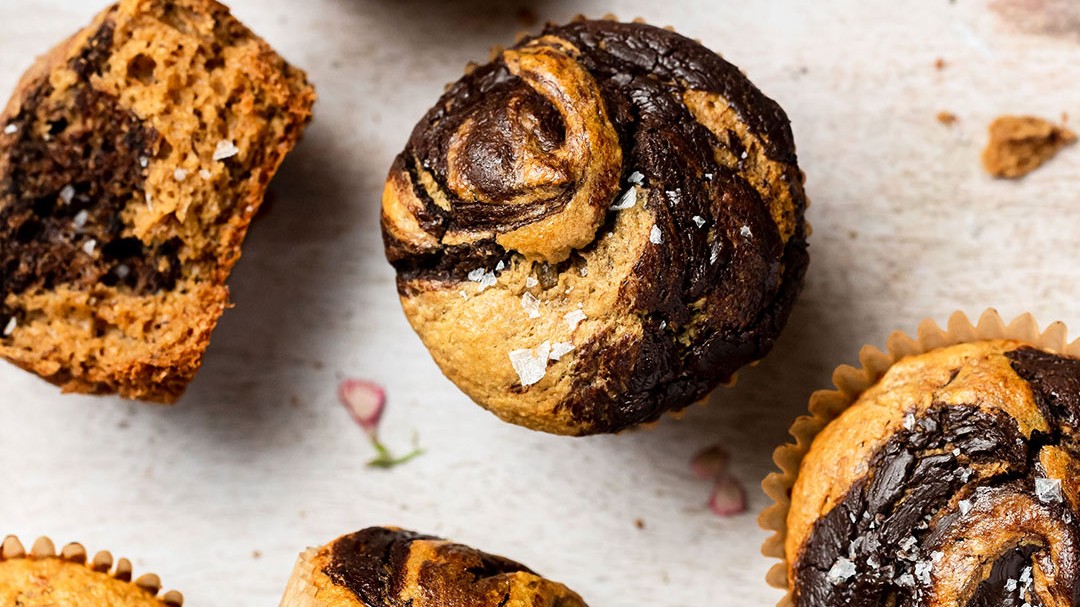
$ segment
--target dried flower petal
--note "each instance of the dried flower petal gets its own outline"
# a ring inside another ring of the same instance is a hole
[[[719,516],[726,517],[741,514],[747,510],[747,499],[745,490],[735,478],[726,475],[716,480],[709,501],[709,506],[712,511]]]
[[[358,424],[371,436],[375,435],[385,408],[386,398],[384,388],[370,381],[354,379],[347,379],[341,382],[338,392],[339,400],[349,413],[353,420]]]
[[[728,465],[730,461],[730,455],[719,445],[714,445],[699,452],[691,461],[691,470],[697,477],[703,480],[714,480],[727,474]]]

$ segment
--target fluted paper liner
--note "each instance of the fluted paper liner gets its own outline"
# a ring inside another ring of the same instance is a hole
[[[318,607],[322,604],[317,600],[316,595],[318,588],[314,580],[317,566],[315,561],[319,549],[311,548],[300,554],[288,582],[280,607]]]
[[[169,591],[158,597],[161,590],[160,578],[155,574],[149,573],[132,579],[133,568],[131,562],[124,557],[114,561],[112,554],[106,551],[97,552],[91,559],[85,547],[78,543],[68,543],[58,553],[52,540],[47,537],[39,537],[28,552],[16,536],[8,535],[0,546],[0,563],[20,559],[37,560],[58,559],[78,567],[84,567],[89,570],[125,583],[129,583],[153,597],[157,597],[162,604],[171,607],[183,607],[183,596],[178,591]]]
[[[781,471],[771,473],[762,483],[763,491],[775,502],[760,514],[758,521],[761,528],[775,533],[763,544],[762,554],[781,560],[768,571],[766,579],[770,586],[789,590],[777,607],[794,607],[788,581],[788,566],[785,549],[790,496],[803,460],[819,432],[856,402],[862,393],[879,381],[891,366],[906,357],[958,344],[997,339],[1020,341],[1049,352],[1080,358],[1080,339],[1068,344],[1066,326],[1060,322],[1054,322],[1041,331],[1034,317],[1025,313],[1006,325],[996,310],[987,309],[974,325],[963,312],[954,312],[944,329],[929,318],[919,324],[915,338],[897,330],[887,338],[885,351],[871,345],[863,346],[859,354],[860,368],[842,364],[831,376],[836,390],[821,390],[814,393],[809,400],[809,415],[799,416],[788,430],[796,442],[780,446],[774,452],[773,460]]]

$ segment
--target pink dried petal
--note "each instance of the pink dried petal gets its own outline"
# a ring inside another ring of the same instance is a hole
[[[386,398],[385,390],[379,385],[370,381],[354,379],[347,379],[341,382],[338,392],[339,400],[349,413],[353,420],[362,427],[369,436],[375,435],[385,408]]]
[[[708,503],[711,510],[718,516],[727,517],[741,514],[747,510],[747,496],[745,490],[736,478],[725,475],[718,478],[715,483]]]
[[[719,445],[714,445],[703,450],[694,457],[691,462],[691,469],[695,476],[703,480],[713,480],[727,474],[727,470],[730,458],[727,452]]]

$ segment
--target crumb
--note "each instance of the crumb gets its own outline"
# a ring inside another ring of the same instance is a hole
[[[946,61],[943,58],[939,57],[935,60],[934,65],[935,69],[939,71],[943,70],[947,65]]]
[[[252,558],[256,560],[260,559],[262,557],[262,553],[258,550],[254,550],[252,553]]]
[[[646,524],[644,520],[640,518],[638,518],[639,519],[636,519],[634,525],[635,523],[636,528],[640,530],[644,530],[646,528]]]
[[[982,161],[985,171],[997,178],[1018,179],[1033,171],[1052,158],[1063,148],[1074,143],[1077,138],[1076,134],[1064,126],[1059,126],[1037,117],[1000,116],[989,126],[989,141],[982,155]]]
[[[958,121],[958,117],[954,114],[950,112],[946,111],[942,111],[937,114],[937,121],[944,125],[949,126],[953,125]]]

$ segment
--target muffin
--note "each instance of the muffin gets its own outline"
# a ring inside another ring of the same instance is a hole
[[[470,66],[417,125],[404,151],[395,159],[383,194],[382,225],[387,257],[396,270],[399,294],[407,317],[445,375],[471,398],[506,421],[547,432],[572,435],[611,433],[652,421],[699,400],[743,366],[766,356],[784,325],[801,286],[808,261],[804,213],[807,203],[788,119],[778,105],[759,91],[738,69],[698,43],[672,32],[644,24],[580,19],[523,39],[482,66]]]
[[[0,356],[70,392],[106,394],[166,403],[177,400],[200,367],[213,329],[228,303],[227,277],[240,254],[240,246],[272,176],[310,119],[314,93],[302,72],[290,66],[214,0],[124,0],[101,13],[92,24],[41,58],[24,76],[0,120]]]
[[[161,585],[159,578],[153,574],[146,574],[132,582],[132,565],[127,559],[120,559],[114,564],[112,555],[107,552],[99,552],[89,562],[87,552],[81,545],[73,543],[66,546],[57,554],[53,543],[47,538],[39,538],[28,554],[17,538],[8,535],[0,549],[0,605],[26,607],[182,607],[183,597],[173,590],[158,597]]]
[[[281,607],[380,607],[388,605],[409,605],[413,607],[441,607],[455,605],[474,607],[585,607],[581,598],[561,584],[543,578],[518,563],[461,545],[395,528],[375,527],[344,536],[323,547],[306,551],[299,558],[281,603]]]
[[[924,342],[892,360],[878,352],[866,353],[863,380],[851,368],[837,371],[842,392],[818,393],[812,402],[814,417],[801,419],[791,430],[800,444],[779,449],[776,459],[786,473],[766,480],[766,489],[780,504],[762,515],[763,526],[780,531],[765,551],[786,561],[772,580],[790,591],[783,604],[797,607],[943,605],[1072,606],[1080,593],[1080,359],[1063,353],[1063,333],[1056,327],[1047,337],[1017,329],[984,335],[956,319],[949,334],[920,331]]]

